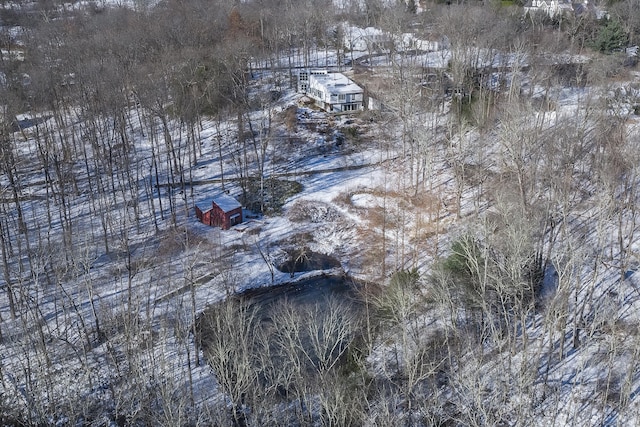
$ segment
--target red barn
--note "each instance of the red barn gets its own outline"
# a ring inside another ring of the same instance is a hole
[[[243,223],[242,208],[239,202],[234,198],[224,193],[222,193],[213,198],[211,206],[201,205],[197,204],[195,208],[197,218],[203,223],[212,226],[220,226],[224,231],[237,224]]]

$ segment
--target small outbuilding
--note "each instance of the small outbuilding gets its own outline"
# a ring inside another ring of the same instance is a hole
[[[203,223],[210,226],[216,226],[226,230],[235,225],[239,224],[243,221],[241,204],[234,198],[224,193],[220,194],[212,198],[211,205],[204,203],[197,203],[195,207],[196,217]]]

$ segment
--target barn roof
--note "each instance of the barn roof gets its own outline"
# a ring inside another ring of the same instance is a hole
[[[233,197],[225,193],[221,193],[213,197],[213,201],[220,209],[226,213],[238,208],[241,208],[241,204]]]
[[[195,203],[195,206],[199,208],[203,213],[207,212],[212,209],[212,206],[210,201],[204,200],[200,200]]]

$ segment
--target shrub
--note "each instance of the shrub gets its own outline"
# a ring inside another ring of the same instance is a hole
[[[290,221],[295,222],[299,222],[324,223],[337,221],[341,218],[341,214],[337,210],[326,204],[321,202],[315,202],[307,200],[297,200],[289,210],[287,214]]]
[[[295,132],[297,127],[298,120],[297,116],[298,108],[293,105],[287,108],[283,113],[283,120],[286,127],[289,132]]]
[[[392,275],[388,286],[384,287],[380,295],[376,296],[373,303],[375,310],[375,317],[377,321],[384,322],[388,322],[392,324],[400,324],[409,315],[415,311],[416,305],[415,297],[420,277],[416,268],[409,270],[399,270]]]
[[[244,205],[255,212],[268,213],[277,213],[281,212],[282,207],[290,197],[302,191],[302,184],[295,181],[283,180],[272,178],[265,178],[263,182],[257,177],[250,177],[248,181],[247,197],[244,201]]]
[[[341,127],[339,130],[339,134],[344,136],[344,140],[345,139],[349,142],[354,143],[358,142],[360,138],[360,131],[358,127],[356,126],[344,126],[346,127]]]
[[[607,20],[605,25],[600,27],[594,40],[592,43],[593,48],[604,53],[611,53],[621,49],[627,44],[627,36],[620,22],[614,19]]]
[[[477,272],[477,266],[483,264],[480,247],[473,238],[466,236],[454,242],[451,247],[452,253],[445,260],[442,265],[445,271],[451,274],[455,279],[467,282],[471,281]]]

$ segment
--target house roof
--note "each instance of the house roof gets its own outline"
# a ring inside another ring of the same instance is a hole
[[[350,26],[346,24],[343,24],[343,33],[346,41],[354,41],[361,38],[374,40],[376,39],[380,40],[384,38],[389,38],[389,36],[380,29],[373,27],[362,28],[355,26]]]
[[[226,213],[238,208],[241,208],[241,204],[233,197],[224,193],[219,193],[218,195],[214,196],[212,200],[220,209]]]
[[[312,76],[316,81],[326,88],[329,93],[334,94],[358,93],[363,91],[362,88],[341,73],[327,73],[325,74],[316,74]]]
[[[195,206],[200,209],[203,213],[207,212],[212,209],[211,201],[207,199],[203,199],[195,202]]]

